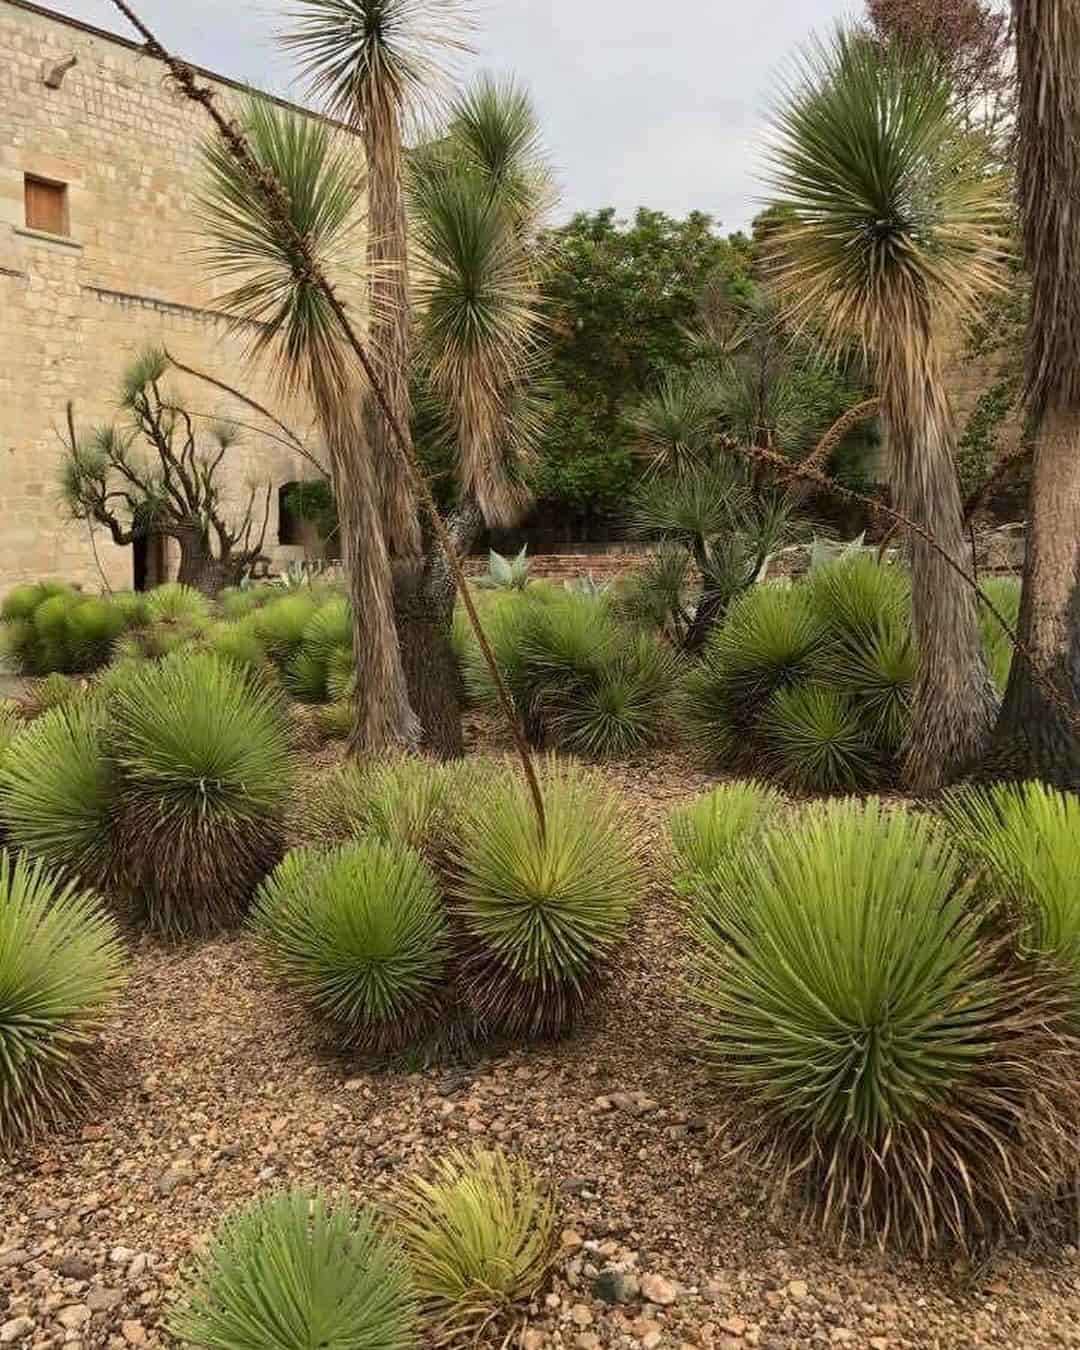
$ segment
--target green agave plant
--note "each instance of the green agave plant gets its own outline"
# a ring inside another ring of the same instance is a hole
[[[145,610],[149,622],[182,624],[194,629],[203,627],[210,622],[212,616],[209,602],[200,592],[189,586],[178,582],[162,584],[145,595]]]
[[[329,1024],[346,1044],[382,1053],[409,1044],[427,1029],[439,1006],[450,944],[439,889],[432,872],[415,852],[366,839],[326,853],[304,848],[290,853],[266,881],[255,898],[250,923],[270,966]]]
[[[288,721],[280,697],[261,680],[253,679],[234,663],[208,652],[188,651],[136,670],[114,693],[110,703],[109,754],[116,767],[115,845],[129,891],[142,905],[151,927],[166,937],[210,931],[239,919],[254,889],[281,856],[282,823],[294,768]]]
[[[1022,784],[1002,784],[987,788],[961,788],[947,794],[940,810],[959,846],[985,868],[990,892],[1004,900],[1012,912],[1022,953],[1029,957],[1063,963],[1072,987],[1075,1010],[1080,1011],[1080,796],[1059,791],[1036,781]]]
[[[476,1341],[495,1320],[509,1316],[538,1291],[556,1258],[556,1207],[550,1188],[535,1176],[525,1161],[508,1159],[503,1153],[477,1150],[471,1153],[455,1151],[437,1161],[432,1178],[414,1177],[397,1193],[398,1227],[410,1262],[422,1306],[433,1323],[437,1343],[462,1340]]]
[[[603,976],[628,924],[641,889],[640,869],[631,840],[621,823],[615,799],[579,769],[553,761],[545,767],[543,789],[548,828],[541,838],[530,798],[520,781],[496,781],[479,791],[464,820],[454,862],[455,910],[464,936],[463,981],[465,998],[480,1027],[526,1036],[563,1034],[572,1026]]]
[[[97,701],[83,700],[48,711],[21,730],[0,765],[0,821],[13,844],[71,879],[88,886],[106,888],[111,873],[109,843],[114,780],[112,770],[102,750],[104,711]]]
[[[778,690],[771,699],[763,719],[763,734],[769,747],[771,769],[781,781],[793,788],[805,791],[849,791],[870,785],[877,776],[878,763],[856,707],[837,691],[815,684],[805,684]]]
[[[116,927],[94,895],[62,884],[38,862],[0,850],[0,1152],[8,1154],[29,1142],[41,1129],[58,1124],[96,1100],[101,1084],[98,1039],[105,1020],[125,980],[126,960]]]
[[[1077,1044],[1064,1031],[1062,996],[1030,971],[1008,968],[962,878],[961,860],[934,819],[872,800],[811,807],[793,828],[776,829],[709,879],[708,894],[692,917],[694,1030],[715,1076],[735,1094],[738,1127],[764,1163],[767,1178],[781,1193],[797,1188],[823,1225],[929,1250],[943,1240],[968,1244],[1017,1225],[1035,1197],[1050,1195],[1074,1166],[1067,1143],[1077,1125]]]
[[[672,850],[673,877],[678,890],[692,894],[698,883],[726,866],[740,849],[759,838],[766,827],[775,822],[785,804],[782,796],[766,784],[753,780],[727,782],[672,812],[668,827]]]
[[[207,1248],[185,1274],[178,1305],[168,1318],[169,1331],[184,1343],[207,1350],[309,1350],[312,1346],[336,1350],[412,1350],[418,1343],[416,1300],[410,1276],[398,1246],[383,1233],[373,1210],[357,1208],[345,1197],[335,1198],[299,1188],[259,1198],[222,1222]]]
[[[900,625],[907,629],[911,623],[911,590],[910,577],[905,567],[877,561],[874,554],[854,553],[811,571],[806,581],[813,610],[831,635],[845,637],[871,636],[887,625]]]
[[[909,624],[888,622],[875,629],[841,638],[826,648],[817,667],[818,679],[848,699],[857,712],[868,742],[887,756],[898,756],[908,734],[919,662],[913,634]]]

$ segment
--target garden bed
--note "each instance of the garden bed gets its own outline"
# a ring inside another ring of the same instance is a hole
[[[170,949],[145,939],[136,948],[134,976],[109,1036],[118,1079],[109,1100],[89,1121],[45,1142],[0,1180],[0,1324],[25,1331],[18,1345],[163,1345],[158,1328],[182,1264],[229,1208],[261,1191],[298,1181],[378,1199],[397,1178],[458,1143],[498,1142],[527,1156],[559,1185],[565,1245],[553,1280],[532,1310],[524,1345],[728,1346],[1023,1347],[1080,1345],[1080,1262],[1075,1253],[1012,1255],[982,1269],[931,1267],[862,1249],[838,1253],[782,1213],[770,1217],[750,1165],[727,1155],[722,1103],[687,1056],[672,997],[679,978],[680,930],[671,902],[654,886],[620,964],[618,981],[578,1035],[560,1044],[485,1056],[474,1063],[376,1070],[329,1055],[313,1024],[264,973],[246,937]],[[606,768],[636,814],[650,855],[672,805],[700,790],[704,778],[674,755]],[[616,1306],[601,1298],[594,1275],[610,1262],[626,1267]]]

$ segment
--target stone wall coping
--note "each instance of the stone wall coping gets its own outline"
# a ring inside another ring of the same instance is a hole
[[[83,250],[83,244],[70,236],[60,235],[38,229],[13,224],[12,231],[17,235],[29,238],[35,241],[61,246],[76,250]]]

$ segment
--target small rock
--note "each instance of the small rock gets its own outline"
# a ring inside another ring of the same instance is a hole
[[[83,1325],[89,1321],[92,1315],[90,1307],[86,1304],[75,1304],[62,1308],[57,1314],[57,1321],[68,1330],[73,1330]]]
[[[0,1328],[0,1343],[9,1344],[17,1342],[25,1338],[34,1330],[35,1326],[33,1319],[27,1316],[19,1316],[4,1323]]]
[[[632,1303],[638,1295],[640,1287],[636,1276],[619,1268],[610,1266],[600,1270],[594,1282],[594,1292],[597,1298],[610,1305]]]
[[[562,1180],[560,1187],[561,1191],[570,1196],[578,1196],[587,1191],[595,1190],[595,1182],[591,1179],[576,1177],[572,1177]]]
[[[127,1275],[129,1280],[134,1281],[142,1277],[145,1273],[149,1264],[149,1259],[146,1253],[139,1253],[132,1261],[128,1269]]]
[[[101,1287],[91,1291],[87,1297],[87,1304],[93,1312],[107,1312],[112,1310],[122,1302],[123,1296],[121,1291],[105,1287]]]
[[[643,1276],[640,1282],[641,1292],[648,1301],[661,1307],[673,1305],[678,1297],[678,1290],[675,1284],[659,1275],[650,1273]]]
[[[573,1306],[571,1310],[571,1319],[578,1327],[586,1327],[592,1324],[593,1320],[593,1314],[590,1308],[586,1304],[578,1303]]]
[[[798,1303],[805,1301],[809,1294],[809,1289],[807,1283],[801,1280],[792,1280],[787,1287],[787,1293],[793,1302]]]
[[[654,1350],[660,1343],[662,1339],[662,1332],[659,1330],[654,1330],[647,1333],[642,1339],[641,1344],[645,1350]]]
[[[170,1195],[180,1187],[191,1184],[194,1179],[194,1173],[190,1167],[181,1165],[169,1169],[159,1177],[156,1183],[156,1188],[159,1194],[166,1196]]]
[[[742,1337],[746,1331],[747,1325],[745,1319],[738,1317],[730,1317],[720,1321],[718,1325],[720,1329],[729,1335],[736,1337]]]
[[[575,1344],[578,1350],[599,1350],[601,1343],[599,1338],[595,1333],[589,1332],[583,1332],[576,1337]]]
[[[564,1229],[561,1235],[561,1245],[564,1250],[575,1251],[583,1246],[583,1238],[578,1232],[572,1229]]]
[[[138,1321],[124,1321],[121,1325],[121,1333],[128,1344],[136,1346],[144,1346],[148,1344],[147,1333],[142,1323]]]
[[[887,1338],[882,1336],[870,1337],[869,1344],[870,1350],[888,1350],[889,1343]]]
[[[109,1258],[111,1264],[119,1266],[127,1266],[136,1254],[134,1250],[118,1245],[111,1250]]]
[[[75,1256],[67,1256],[59,1264],[58,1269],[61,1275],[67,1278],[78,1280],[89,1280],[93,1273],[93,1266],[85,1259]]]
[[[833,1344],[847,1344],[853,1342],[856,1338],[855,1332],[842,1326],[838,1326],[833,1328],[831,1335],[831,1340]]]
[[[523,1350],[540,1350],[546,1340],[543,1332],[535,1328],[530,1328],[524,1332],[522,1339],[522,1344]]]
[[[31,1257],[29,1252],[22,1248],[13,1248],[0,1255],[0,1268],[14,1268],[25,1264],[30,1261]]]

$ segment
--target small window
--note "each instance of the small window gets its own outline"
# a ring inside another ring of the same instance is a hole
[[[24,180],[25,202],[25,222],[27,228],[63,236],[68,234],[67,188],[65,184],[37,178],[27,175]]]

